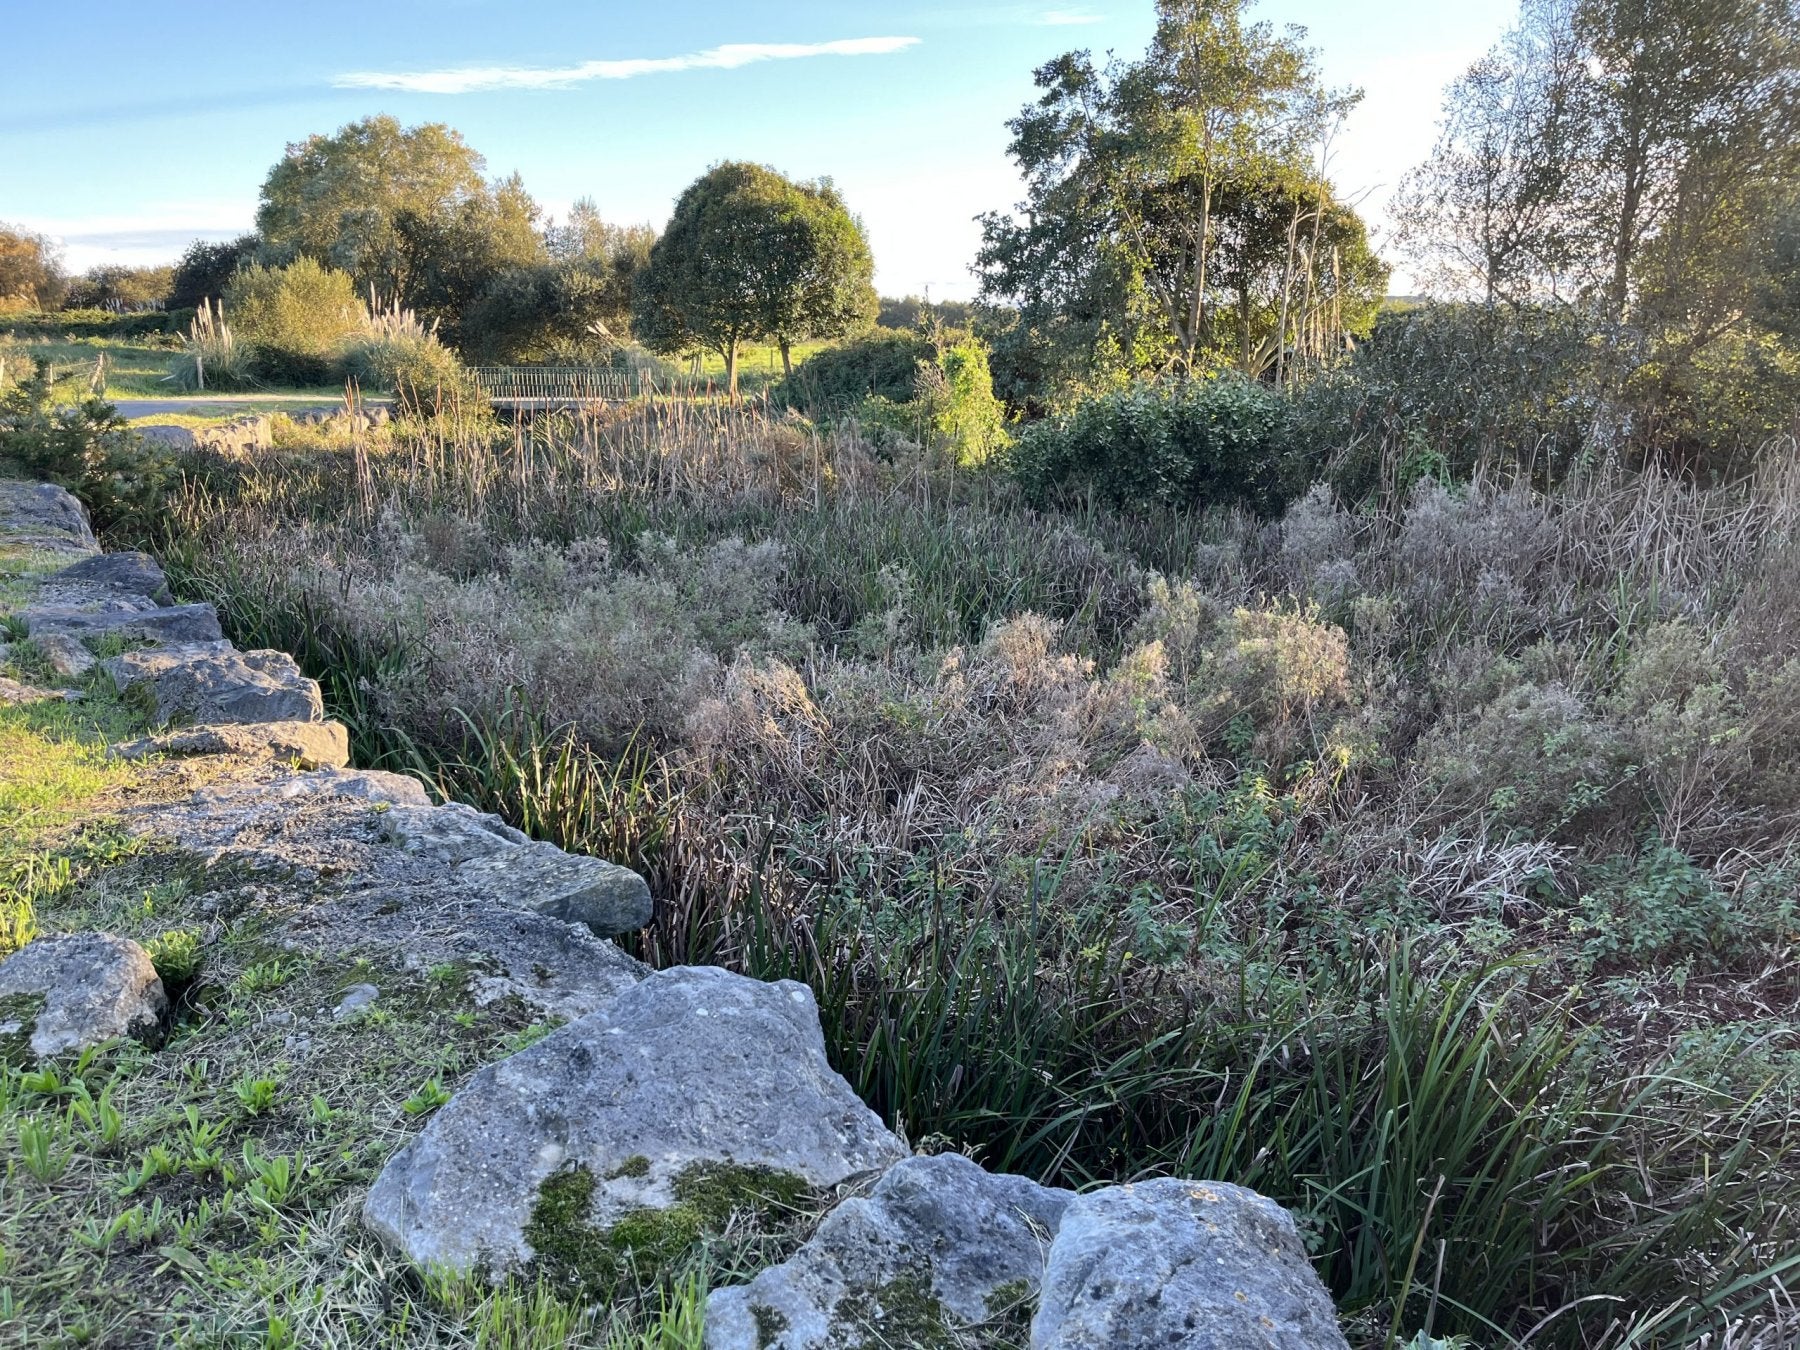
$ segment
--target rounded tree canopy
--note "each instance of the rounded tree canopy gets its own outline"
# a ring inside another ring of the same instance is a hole
[[[684,191],[640,278],[634,304],[634,334],[655,350],[671,353],[707,346],[726,357],[729,387],[735,392],[736,354],[742,342],[773,338],[786,351],[793,341],[841,336],[873,323],[879,304],[872,284],[873,264],[865,231],[828,180],[799,184],[764,166],[732,161],[714,167]]]

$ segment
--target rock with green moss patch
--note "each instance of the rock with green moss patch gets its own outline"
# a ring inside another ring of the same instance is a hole
[[[1016,1176],[991,1174],[960,1154],[908,1158],[891,1168],[868,1196],[845,1200],[792,1259],[762,1272],[749,1285],[715,1290],[707,1301],[706,1350],[848,1350],[849,1346],[1021,1344],[1050,1243],[1073,1194]]]
[[[0,998],[27,995],[43,997],[43,1005],[29,1033],[28,1049],[40,1058],[74,1052],[118,1037],[142,1037],[157,1029],[168,1002],[150,956],[136,942],[104,932],[40,937],[0,963]]]
[[[1280,1205],[1250,1190],[1222,1183],[1164,1179],[1107,1188],[1081,1195],[1068,1207],[1049,1253],[1031,1337],[1032,1350],[1149,1350],[1154,1347],[1189,1347],[1193,1350],[1348,1350],[1331,1299],[1309,1261],[1292,1219]]]
[[[907,1150],[829,1066],[811,991],[793,982],[763,983],[714,968],[684,967],[651,974],[606,1007],[565,1026],[530,1048],[480,1071],[385,1168],[369,1193],[363,1216],[371,1229],[419,1264],[499,1273],[529,1265],[538,1255],[526,1233],[544,1181],[577,1168],[594,1178],[582,1207],[584,1226],[605,1233],[623,1223],[643,1225],[645,1212],[697,1207],[694,1179],[715,1166],[822,1189],[904,1158]]]
[[[673,1204],[630,1209],[601,1224],[593,1220],[600,1182],[589,1168],[579,1165],[554,1173],[541,1184],[523,1235],[532,1253],[529,1272],[568,1296],[609,1303],[623,1294],[641,1293],[686,1265],[697,1243],[743,1217],[778,1220],[812,1199],[812,1188],[800,1177],[765,1167],[696,1162],[672,1178]],[[617,1169],[604,1180],[616,1180],[627,1173]]]

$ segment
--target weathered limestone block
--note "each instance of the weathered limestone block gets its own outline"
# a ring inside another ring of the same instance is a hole
[[[1073,1193],[1040,1186],[1023,1177],[991,1174],[960,1154],[908,1158],[891,1168],[868,1196],[842,1202],[794,1257],[761,1273],[749,1285],[716,1289],[707,1300],[706,1350],[827,1350],[846,1345],[980,1343],[982,1325],[1030,1317],[1048,1248]]]
[[[337,722],[280,721],[192,726],[116,745],[112,753],[129,761],[153,755],[181,756],[229,754],[306,769],[339,768],[348,765],[350,752],[347,727]]]
[[[552,1196],[577,1196],[581,1212],[563,1219],[602,1233],[626,1218],[676,1207],[699,1178],[726,1169],[765,1180],[770,1189],[828,1187],[901,1160],[907,1149],[829,1066],[811,991],[793,982],[764,983],[709,967],[681,967],[652,974],[604,1008],[570,1023],[532,1047],[481,1070],[383,1170],[369,1193],[363,1219],[374,1232],[418,1264],[501,1275],[540,1256],[527,1237]]]
[[[1102,1189],[1079,1196],[1066,1209],[1048,1257],[1030,1343],[1034,1350],[1144,1350],[1191,1346],[1192,1350],[1348,1350],[1331,1298],[1309,1262],[1291,1217],[1280,1205],[1249,1190],[1224,1183],[1163,1179]]]
[[[246,722],[323,722],[323,699],[317,683],[303,676],[289,655],[272,651],[239,652],[221,641],[127,652],[102,664],[121,693],[143,685],[150,693],[157,722],[207,725]]]
[[[155,1030],[167,1006],[164,990],[148,954],[137,943],[111,934],[94,932],[40,937],[0,963],[0,998],[42,996],[43,1005],[33,1018],[10,1017],[0,1027],[0,1037],[27,1037],[30,1052],[41,1057],[74,1052],[116,1037],[141,1036]]]

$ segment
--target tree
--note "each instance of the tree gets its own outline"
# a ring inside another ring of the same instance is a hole
[[[785,376],[792,376],[791,346],[796,341],[833,339],[873,326],[881,305],[873,285],[873,258],[863,223],[851,215],[829,180],[813,184],[794,185],[800,196],[798,211],[802,225],[802,238],[793,259],[798,279],[786,293],[787,303],[770,327],[781,354]]]
[[[1572,17],[1574,32],[1587,57],[1598,111],[1596,152],[1580,200],[1607,313],[1616,323],[1629,312],[1638,261],[1646,244],[1672,224],[1696,247],[1686,261],[1699,261],[1710,244],[1706,217],[1740,210],[1736,197],[1800,172],[1800,12],[1781,0],[1579,0]]]
[[[509,269],[535,265],[545,259],[544,243],[535,226],[538,209],[516,175],[495,183],[491,189],[428,213],[405,207],[393,221],[394,288],[391,292],[422,317],[436,324],[453,345],[462,342],[464,315],[496,277]]]
[[[221,298],[233,275],[240,266],[254,259],[262,240],[256,235],[248,234],[231,241],[211,242],[197,238],[189,245],[175,265],[168,300],[170,308],[197,308],[204,300]]]
[[[1315,160],[1358,93],[1326,91],[1302,42],[1304,30],[1243,22],[1247,0],[1159,0],[1157,32],[1144,59],[1097,68],[1088,52],[1066,53],[1035,73],[1043,95],[1012,121],[1010,153],[1026,178],[1028,196],[1016,215],[986,215],[979,263],[984,301],[1019,306],[1018,333],[1069,353],[1065,367],[1198,370],[1226,358],[1253,365],[1242,324],[1223,321],[1220,306],[1245,303],[1243,286],[1222,285],[1219,271],[1232,229],[1264,211],[1248,207],[1256,193],[1274,193],[1273,210],[1290,212],[1281,237],[1281,284],[1273,351],[1284,351],[1316,316],[1299,297],[1322,293],[1319,269],[1330,269],[1331,250],[1315,248],[1315,227],[1338,211]],[[1311,217],[1294,183],[1313,183]]]
[[[374,116],[291,145],[263,183],[257,221],[264,242],[262,261],[284,262],[301,255],[351,275],[359,293],[397,300],[453,329],[461,312],[502,269],[542,260],[545,251],[534,226],[538,210],[516,176],[489,183],[482,178],[486,162],[452,129],[436,122],[405,129],[391,116]]]
[[[0,313],[12,310],[51,310],[59,306],[67,289],[68,279],[61,262],[60,251],[54,242],[44,235],[0,223]]]
[[[872,321],[877,308],[866,236],[828,183],[797,184],[764,166],[734,162],[718,165],[685,190],[638,279],[633,306],[633,331],[652,349],[673,354],[702,346],[718,351],[726,361],[728,390],[735,396],[738,352],[743,342],[771,336],[786,347],[798,338],[836,335]]]
[[[1579,263],[1578,234],[1571,208],[1576,181],[1595,152],[1593,129],[1595,111],[1583,47],[1574,34],[1569,0],[1526,0],[1520,23],[1449,87],[1437,144],[1429,160],[1409,176],[1396,196],[1397,241],[1412,263],[1416,279],[1426,290],[1515,303],[1569,294]]]
[[[158,308],[165,303],[171,289],[173,270],[170,266],[137,268],[120,265],[103,265],[91,269],[71,284],[66,302],[69,308],[102,309],[123,313]]]
[[[1779,0],[1526,0],[1520,23],[1449,90],[1442,135],[1431,159],[1411,177],[1398,202],[1404,242],[1433,289],[1514,302],[1561,298],[1585,302],[1612,327],[1709,308],[1716,319],[1742,307],[1717,285],[1745,273],[1735,261],[1761,236],[1756,221],[1781,201],[1800,172],[1800,15]]]

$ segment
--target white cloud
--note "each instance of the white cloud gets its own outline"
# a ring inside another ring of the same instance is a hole
[[[1037,22],[1046,26],[1069,26],[1093,24],[1103,22],[1103,17],[1082,11],[1057,9],[1045,12],[1039,16]]]
[[[504,89],[560,89],[591,80],[623,80],[645,75],[700,69],[733,69],[760,62],[826,56],[888,55],[919,43],[918,37],[882,36],[809,43],[751,43],[723,45],[696,52],[667,57],[594,60],[564,67],[471,67],[422,72],[351,72],[333,78],[336,87],[384,89],[426,94],[457,94]]]

